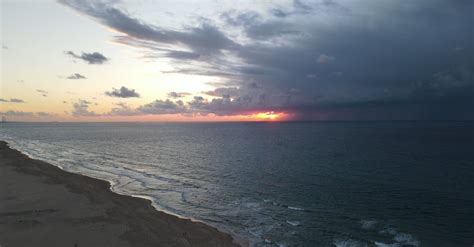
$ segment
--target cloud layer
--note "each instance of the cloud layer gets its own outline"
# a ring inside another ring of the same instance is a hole
[[[213,91],[203,92],[206,98],[198,96],[188,102],[159,99],[134,110],[130,109],[133,113],[159,114],[168,113],[234,115],[268,110],[290,112],[295,119],[325,120],[335,119],[474,119],[474,55],[472,23],[473,1],[424,0],[405,2],[363,0],[359,1],[297,0],[280,5],[268,4],[268,10],[223,10],[215,19],[205,15],[197,21],[179,30],[163,26],[158,23],[149,24],[109,1],[94,1],[60,0],[60,2],[118,32],[114,38],[115,42],[142,49],[147,58],[170,59],[175,69],[166,73],[196,74],[218,78],[225,83]],[[120,90],[109,91],[110,96],[127,95]],[[72,57],[84,59],[84,54],[77,55],[71,52]],[[177,93],[168,98],[179,98]]]
[[[55,114],[46,112],[36,112],[18,111],[9,110],[7,111],[0,112],[0,115],[4,116],[15,117],[48,117],[55,116]]]

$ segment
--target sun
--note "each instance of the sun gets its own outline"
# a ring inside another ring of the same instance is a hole
[[[255,116],[257,119],[266,120],[271,120],[269,121],[278,120],[281,116],[282,115],[281,113],[277,113],[273,111],[268,111],[270,112],[263,112],[255,114]]]

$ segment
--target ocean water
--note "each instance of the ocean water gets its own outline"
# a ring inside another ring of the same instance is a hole
[[[264,122],[260,123],[6,123],[0,125],[0,139],[8,141],[11,146],[35,158],[47,161],[66,170],[110,181],[113,190],[119,193],[150,198],[157,208],[185,217],[196,219],[226,230],[249,240],[257,246],[472,246],[474,242],[474,122],[293,122],[289,123]]]

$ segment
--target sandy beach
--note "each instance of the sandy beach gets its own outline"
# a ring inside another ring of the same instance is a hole
[[[5,142],[0,141],[0,246],[5,247],[28,246],[69,246],[73,247],[88,246],[111,246],[115,247],[124,246],[238,246],[230,235],[202,223],[176,217],[156,210],[148,200],[121,195],[111,192],[107,182],[67,172],[47,163],[31,159],[19,152],[9,148]]]

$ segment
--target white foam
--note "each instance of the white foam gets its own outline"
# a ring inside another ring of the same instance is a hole
[[[374,220],[362,220],[360,221],[361,227],[362,229],[369,230],[373,230],[376,226],[378,222]]]
[[[350,239],[348,240],[338,240],[334,241],[334,245],[337,247],[365,247],[369,246],[365,243]]]
[[[261,238],[262,234],[262,232],[257,230],[249,230],[248,232],[254,236],[260,238]]]
[[[420,242],[413,236],[409,234],[405,233],[399,233],[395,235],[393,239],[397,242],[400,243],[405,246],[409,245],[410,246],[419,246]]]
[[[393,228],[389,227],[390,228],[385,228],[378,232],[381,234],[388,235],[395,235],[397,234],[397,230]]]
[[[301,222],[297,221],[286,221],[287,223],[293,226],[300,226],[301,224]]]
[[[389,244],[378,242],[374,242],[375,246],[378,247],[401,247],[400,243],[393,243]]]
[[[297,207],[288,206],[288,209],[300,211],[304,211],[305,209]]]
[[[420,241],[416,239],[413,235],[407,233],[399,232],[394,228],[389,227],[379,231],[379,234],[388,235],[392,235],[393,239],[396,243],[391,244],[393,245],[386,245],[389,246],[414,246],[416,247],[420,245]],[[378,244],[382,244],[384,243],[380,243]],[[382,246],[384,245],[379,245]]]
[[[286,247],[289,245],[287,243],[283,242],[281,243],[277,243],[275,244],[279,247]]]

